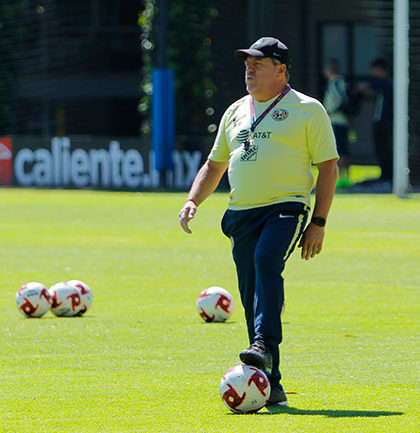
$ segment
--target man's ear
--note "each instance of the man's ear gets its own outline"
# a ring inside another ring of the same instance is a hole
[[[279,75],[283,75],[286,71],[286,66],[285,64],[281,64],[277,66],[279,66]]]

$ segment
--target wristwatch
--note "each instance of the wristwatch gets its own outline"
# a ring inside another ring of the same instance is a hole
[[[320,227],[324,227],[326,224],[326,220],[325,218],[314,216],[316,217],[312,217],[311,222]]]

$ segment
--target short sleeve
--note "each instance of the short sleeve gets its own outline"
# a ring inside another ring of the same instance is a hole
[[[225,127],[227,115],[228,115],[228,110],[223,116],[220,122],[218,131],[213,147],[210,152],[208,159],[212,160],[216,162],[228,162],[230,158],[230,151],[227,140]]]
[[[333,159],[337,159],[339,158],[336,146],[336,142],[330,119],[324,107],[318,102],[311,103],[311,109],[309,115],[307,127],[307,137],[308,147],[311,157],[313,163],[316,164]]]

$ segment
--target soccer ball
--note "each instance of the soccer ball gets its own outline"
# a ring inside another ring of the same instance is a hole
[[[52,298],[52,303],[51,310],[56,316],[65,317],[70,317],[74,316],[78,314],[82,308],[80,291],[75,287],[70,285],[65,282],[59,282],[50,287],[49,292]]]
[[[82,315],[91,307],[93,300],[93,295],[91,290],[89,286],[85,283],[79,280],[69,280],[71,281],[67,281],[67,284],[71,286],[75,287],[79,290],[80,294],[81,304],[81,308],[78,314],[78,315]]]
[[[207,322],[222,322],[228,319],[231,315],[234,309],[234,303],[232,295],[226,290],[220,287],[213,286],[202,291],[196,303],[197,310],[200,316]]]
[[[254,367],[246,365],[237,365],[227,371],[221,380],[220,385],[220,393],[223,402],[233,413],[254,413],[265,406],[270,395],[271,387],[268,379],[264,372]]]
[[[29,282],[21,287],[18,291],[15,298],[17,307],[21,313],[27,317],[34,317],[38,318],[47,313],[51,306],[52,300],[50,295],[46,286],[38,282]]]

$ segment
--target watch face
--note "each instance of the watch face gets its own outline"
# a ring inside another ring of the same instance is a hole
[[[326,224],[326,220],[324,218],[320,217],[313,217],[311,221],[312,222],[317,225],[321,227],[324,227]]]

